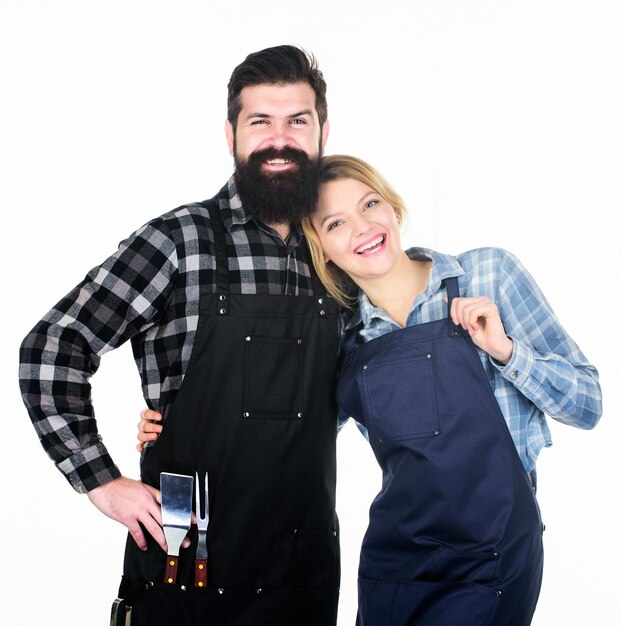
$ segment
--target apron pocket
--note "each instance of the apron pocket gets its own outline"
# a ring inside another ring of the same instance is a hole
[[[244,366],[243,416],[247,419],[299,419],[303,417],[304,404],[303,383],[303,340],[298,338],[277,338],[257,336],[249,336],[245,337]]]
[[[337,587],[339,583],[339,542],[337,533],[334,529],[322,530],[311,530],[297,529],[291,533],[292,549],[288,585],[292,587]]]
[[[492,626],[499,603],[499,599],[495,589],[475,584],[453,583],[437,583],[402,581],[373,581],[361,579],[359,583],[359,613],[357,619],[357,626],[438,626]]]
[[[437,435],[440,430],[436,398],[431,367],[432,355],[427,353],[413,358],[368,365],[362,369],[360,376],[366,415],[380,441],[402,438],[423,437]],[[389,390],[396,388],[398,384],[396,393]]]
[[[497,567],[499,562],[499,553],[492,551],[465,551],[457,550],[443,546],[438,546],[429,562],[429,571],[421,577],[427,581],[473,583],[491,585],[495,584]]]

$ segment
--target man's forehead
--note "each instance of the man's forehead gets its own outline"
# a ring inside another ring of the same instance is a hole
[[[240,91],[241,109],[247,115],[250,111],[261,113],[261,108],[299,108],[300,110],[311,109],[315,112],[315,93],[309,84],[305,82],[298,82],[294,83],[262,84],[246,86]]]

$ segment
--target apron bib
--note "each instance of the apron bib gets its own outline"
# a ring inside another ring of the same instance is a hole
[[[532,486],[522,464],[475,347],[469,336],[449,318],[405,328],[382,336],[357,347],[355,331],[346,340],[337,394],[340,407],[367,427],[372,448],[383,471],[383,487],[370,508],[370,524],[362,546],[359,574],[359,626],[528,626],[535,608],[542,577],[542,525]],[[447,278],[448,312],[453,298],[458,296],[458,279]]]
[[[311,265],[314,297],[230,294],[225,233],[217,203],[207,202],[216,248],[217,293],[201,293],[198,329],[186,374],[157,443],[147,450],[141,466],[141,480],[159,489],[160,471],[191,475],[209,473],[208,588],[193,588],[196,531],[190,548],[181,550],[177,585],[164,585],[165,554],[150,537],[148,552],[141,552],[128,535],[120,595],[132,603],[132,626],[150,625],[269,626],[335,626],[340,568],[337,518],[335,514],[336,444],[336,356],[338,348],[337,305],[327,298]]]

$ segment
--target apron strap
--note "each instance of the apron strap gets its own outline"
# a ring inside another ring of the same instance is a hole
[[[229,315],[230,289],[228,267],[228,257],[224,226],[221,215],[218,203],[214,200],[208,200],[201,203],[208,210],[214,236],[216,259],[216,277],[217,293],[219,297],[219,306],[218,313],[221,315]]]
[[[306,239],[304,236],[300,245],[303,246],[304,256],[309,268],[313,294],[317,298],[325,298],[327,293],[325,288],[318,276],[311,258],[310,250]]]
[[[462,336],[462,330],[460,326],[453,323],[450,313],[453,299],[460,296],[458,285],[458,278],[454,276],[455,277],[448,277],[443,280],[447,293],[447,297],[448,301],[447,304],[449,328],[449,336],[457,338]]]
[[[212,199],[200,203],[207,209],[209,214],[215,241],[217,293],[220,299],[218,314],[223,315],[229,315],[230,289],[228,267],[228,257],[225,230],[218,202]],[[327,305],[326,290],[319,278],[311,259],[311,255],[305,237],[300,244],[303,248],[303,254],[309,268],[312,290],[317,303],[319,312],[322,316]]]

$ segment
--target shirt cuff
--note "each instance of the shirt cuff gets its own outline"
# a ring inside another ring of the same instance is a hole
[[[121,476],[121,472],[113,462],[104,445],[100,442],[76,453],[57,464],[58,469],[62,472],[73,487],[79,493],[85,493],[108,482]]]
[[[520,388],[526,383],[533,369],[535,363],[535,359],[532,351],[529,347],[510,336],[513,342],[513,350],[510,359],[506,365],[503,365],[490,356],[490,361],[494,367],[498,370],[505,379],[512,383],[515,387]]]

